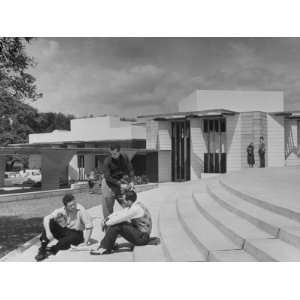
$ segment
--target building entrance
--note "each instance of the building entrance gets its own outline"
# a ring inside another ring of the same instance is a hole
[[[211,118],[209,119],[203,119],[203,132],[206,144],[207,151],[204,155],[204,173],[226,173],[226,150],[225,152],[226,144],[225,146],[226,140],[226,118]]]
[[[172,121],[172,181],[183,181],[190,180],[190,121],[188,120]]]

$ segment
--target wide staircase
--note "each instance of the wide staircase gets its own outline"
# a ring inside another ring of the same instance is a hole
[[[103,256],[92,256],[87,253],[81,253],[69,251],[63,251],[54,257],[50,257],[48,261],[202,261],[246,262],[261,261],[300,261],[300,204],[297,197],[300,191],[296,176],[300,177],[300,167],[292,172],[284,175],[283,172],[291,172],[291,169],[287,169],[267,171],[250,171],[220,176],[192,182],[161,184],[159,188],[146,192],[140,193],[140,197],[150,210],[153,218],[153,227],[152,236],[159,237],[161,242],[159,245],[151,245],[135,247],[133,251],[126,251]],[[37,250],[37,244],[22,256],[11,258],[15,261],[33,260],[33,255]],[[96,228],[100,227],[99,206],[91,210]],[[98,230],[93,236],[97,241],[103,237],[103,233]],[[289,183],[284,180],[292,176]]]
[[[268,197],[268,187],[264,190],[264,194],[252,194],[243,192],[241,185],[236,185],[234,176],[221,176],[209,180],[174,188],[173,195],[161,203],[158,219],[158,231],[161,238],[161,245],[165,260],[170,261],[235,261],[239,262],[256,261],[300,261],[300,209],[297,198],[289,197]],[[274,191],[281,188],[273,186]]]

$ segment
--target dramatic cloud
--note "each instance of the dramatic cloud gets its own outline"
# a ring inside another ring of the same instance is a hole
[[[44,94],[44,98],[33,104],[42,111],[61,111],[65,113],[72,113],[78,116],[109,113],[130,116],[167,111],[176,111],[177,102],[197,88],[205,89],[274,90],[284,90],[287,109],[300,109],[300,39],[291,38],[109,38],[39,38],[33,42],[27,52],[36,59],[38,65],[33,71],[40,89]]]

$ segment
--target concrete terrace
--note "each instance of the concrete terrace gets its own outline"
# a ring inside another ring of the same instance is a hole
[[[61,251],[55,256],[50,257],[47,261],[177,261],[300,261],[300,202],[298,197],[300,190],[300,167],[288,167],[284,168],[249,169],[200,180],[182,183],[169,183],[161,184],[156,189],[139,193],[139,197],[149,208],[153,217],[153,231],[152,236],[160,237],[161,245],[149,245],[141,247],[135,247],[133,251],[124,250],[110,255],[98,256],[91,256],[88,251]],[[2,259],[2,261],[33,261],[39,245],[35,243],[22,251],[14,251]],[[89,210],[94,219],[95,228],[93,239],[98,240],[102,238],[103,234],[100,229],[101,207],[97,206]]]

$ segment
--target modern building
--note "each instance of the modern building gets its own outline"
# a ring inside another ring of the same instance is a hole
[[[29,145],[41,148],[46,147],[73,148],[78,148],[77,152],[71,159],[68,165],[68,170],[66,170],[69,179],[78,180],[85,180],[90,172],[95,170],[102,171],[104,158],[109,154],[102,151],[108,148],[111,142],[118,142],[132,160],[135,166],[136,172],[139,175],[145,172],[145,153],[138,151],[146,148],[146,131],[144,123],[138,123],[134,120],[126,119],[115,116],[105,115],[95,117],[72,119],[70,126],[70,131],[64,130],[56,130],[50,133],[29,134]],[[42,155],[38,154],[31,154],[29,157],[29,168],[33,169],[37,169],[41,168],[42,162]],[[84,150],[80,154],[80,149]],[[87,151],[87,149],[92,149],[92,151]]]
[[[293,165],[300,165],[300,111],[286,111],[284,103],[284,94],[280,91],[230,91],[198,90],[179,102],[176,111],[171,113],[142,116],[138,117],[139,122],[114,116],[103,116],[71,120],[71,126],[70,131],[56,130],[50,133],[34,134],[29,135],[29,144],[13,145],[1,149],[0,174],[4,173],[5,155],[22,154],[29,155],[29,168],[42,170],[42,189],[51,189],[59,186],[59,180],[85,180],[92,170],[102,171],[104,158],[108,155],[109,143],[118,142],[132,161],[136,175],[146,174],[151,182],[185,181],[204,177],[208,174],[224,173],[238,170],[248,167],[246,149],[250,142],[254,142],[255,152],[255,168],[259,166],[258,148],[260,136],[264,137],[266,148],[266,167],[275,167]],[[0,187],[4,181],[0,177]]]
[[[299,129],[300,112],[284,111],[284,96],[282,91],[251,91],[197,90],[179,102],[177,111],[172,113],[142,116],[138,117],[146,123],[146,148],[157,151],[156,163],[158,182],[181,181],[201,178],[206,173],[223,173],[237,170],[248,167],[246,149],[250,142],[254,142],[256,167],[259,165],[258,148],[260,135],[264,137],[266,148],[266,167],[270,167],[300,164],[299,147],[300,138]]]

